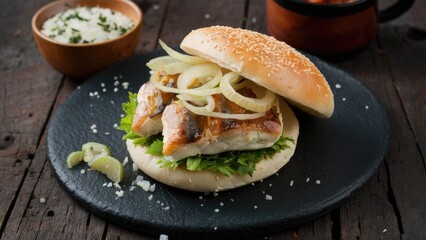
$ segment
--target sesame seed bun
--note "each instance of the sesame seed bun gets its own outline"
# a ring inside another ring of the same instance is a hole
[[[289,106],[284,101],[280,101],[280,110],[282,114],[283,126],[283,134],[287,137],[291,137],[295,140],[294,145],[290,144],[291,147],[274,155],[271,159],[265,159],[256,164],[256,168],[252,176],[247,175],[241,176],[237,174],[233,174],[228,177],[220,173],[217,173],[206,170],[200,171],[190,171],[183,167],[179,167],[173,170],[167,167],[160,167],[157,163],[160,157],[152,155],[146,153],[147,147],[139,145],[134,145],[132,140],[127,140],[126,145],[133,162],[146,174],[158,181],[170,186],[187,190],[199,192],[210,192],[228,190],[249,184],[271,176],[284,166],[290,159],[294,153],[296,146],[299,133],[299,124],[294,114]]]
[[[242,29],[220,26],[214,26],[194,30],[185,37],[181,44],[181,49],[190,54],[204,58],[219,65],[224,68],[234,71],[260,85],[282,96],[291,104],[315,116],[327,118],[331,116],[334,110],[334,102],[333,95],[329,86],[323,75],[309,59],[285,43],[260,33]]]

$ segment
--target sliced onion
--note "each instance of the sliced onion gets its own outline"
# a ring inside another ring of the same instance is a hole
[[[162,40],[159,40],[159,42],[161,46],[166,52],[168,55],[176,59],[185,63],[192,64],[194,64],[207,63],[208,61],[199,57],[189,55],[180,53],[167,46]]]
[[[157,71],[163,71],[167,74],[170,75],[182,73],[190,67],[191,67],[191,64],[186,63],[175,59],[175,58],[168,56],[162,56],[150,60],[146,65],[152,70]]]
[[[219,88],[222,94],[229,100],[248,110],[255,112],[265,112],[270,109],[273,105],[276,98],[275,93],[266,89],[263,89],[266,91],[264,96],[261,98],[252,98],[246,97],[238,93],[232,86],[232,85],[238,81],[238,74],[234,73],[235,72],[231,72],[224,75],[220,83]]]
[[[207,89],[181,89],[170,87],[165,86],[161,84],[161,83],[157,81],[159,80],[158,73],[151,75],[150,82],[158,89],[164,92],[166,92],[178,94],[189,94],[197,96],[207,96],[220,93],[220,92],[219,88]]]
[[[192,106],[194,108],[192,109],[197,109],[200,111],[213,112],[213,111],[215,107],[215,102],[213,97],[212,96],[202,97],[194,97],[190,95],[177,95],[177,98],[183,102],[184,102]],[[195,103],[198,105],[205,105],[203,106],[195,106],[188,103],[187,101],[190,101]]]
[[[201,83],[207,82],[208,85],[202,84],[204,85],[193,89],[213,88],[219,83],[222,76],[221,70],[218,65],[211,63],[206,64],[200,64],[194,65],[190,67],[179,76],[177,83],[177,87],[180,89],[188,89],[189,86],[193,84],[195,80],[203,81],[203,79],[210,77],[214,77],[213,82],[204,80],[205,81]]]
[[[190,111],[198,115],[214,117],[226,119],[231,119],[244,120],[255,119],[261,117],[265,115],[265,112],[261,112],[249,114],[234,114],[217,112],[209,111],[206,108],[202,107],[198,107],[191,104],[186,101],[181,99],[180,101],[184,107],[185,107]]]

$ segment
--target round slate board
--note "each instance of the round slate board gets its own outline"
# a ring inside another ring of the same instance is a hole
[[[62,187],[80,204],[96,214],[110,221],[129,228],[151,234],[166,234],[176,238],[212,239],[223,238],[245,238],[268,234],[309,221],[329,211],[350,196],[374,174],[384,157],[387,150],[389,134],[389,124],[387,115],[378,99],[360,82],[350,75],[314,57],[309,56],[329,81],[335,97],[335,114],[329,119],[319,119],[295,110],[300,123],[300,134],[296,152],[291,161],[276,174],[260,182],[240,188],[216,194],[197,193],[176,189],[156,182],[139,171],[133,172],[131,159],[125,167],[126,176],[122,186],[125,195],[121,198],[116,197],[117,188],[102,186],[109,180],[97,171],[86,171],[90,168],[84,163],[70,169],[66,168],[65,159],[70,152],[81,149],[82,144],[91,141],[103,143],[111,147],[112,155],[123,161],[127,155],[125,143],[122,139],[123,132],[114,128],[120,123],[121,103],[128,100],[128,91],[137,92],[141,85],[149,79],[149,69],[144,65],[148,60],[160,55],[164,55],[164,51],[155,51],[141,55],[136,55],[132,58],[111,66],[87,81],[74,91],[57,112],[49,126],[47,139],[48,157],[54,173]],[[140,188],[130,191],[131,183],[138,175],[142,175],[157,186],[154,192],[146,192]],[[273,200],[266,200],[267,195],[271,196]],[[129,84],[127,90],[123,85]],[[84,168],[86,173],[80,173]]]

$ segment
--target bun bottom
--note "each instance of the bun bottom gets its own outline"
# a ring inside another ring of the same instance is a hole
[[[127,140],[126,145],[133,162],[146,174],[160,182],[170,186],[182,189],[199,192],[204,192],[223,191],[243,186],[260,180],[268,177],[274,174],[286,164],[294,154],[299,133],[299,124],[292,110],[284,101],[280,101],[280,107],[283,119],[283,134],[287,137],[292,137],[296,143],[289,148],[273,156],[273,158],[264,159],[258,163],[252,176],[247,175],[243,176],[236,174],[227,177],[220,173],[211,172],[206,170],[200,171],[192,171],[182,168],[171,169],[166,167],[160,167],[157,163],[159,157],[154,155],[146,154],[147,147],[139,146],[135,146],[131,140]]]

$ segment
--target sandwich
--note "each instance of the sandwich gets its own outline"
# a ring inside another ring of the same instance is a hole
[[[182,41],[180,47],[185,53],[178,52],[159,41],[167,55],[150,60],[146,65],[151,69],[149,81],[142,85],[138,93],[129,93],[129,102],[122,104],[126,115],[121,121],[120,128],[126,132],[124,137],[129,154],[136,165],[146,174],[160,182],[175,187],[191,191],[206,192],[229,190],[261,180],[274,174],[284,166],[294,154],[299,133],[299,124],[289,104],[317,117],[327,118],[331,116],[334,110],[334,100],[330,87],[322,74],[309,59],[288,45],[273,38],[253,31],[221,26],[212,26],[191,31]]]

